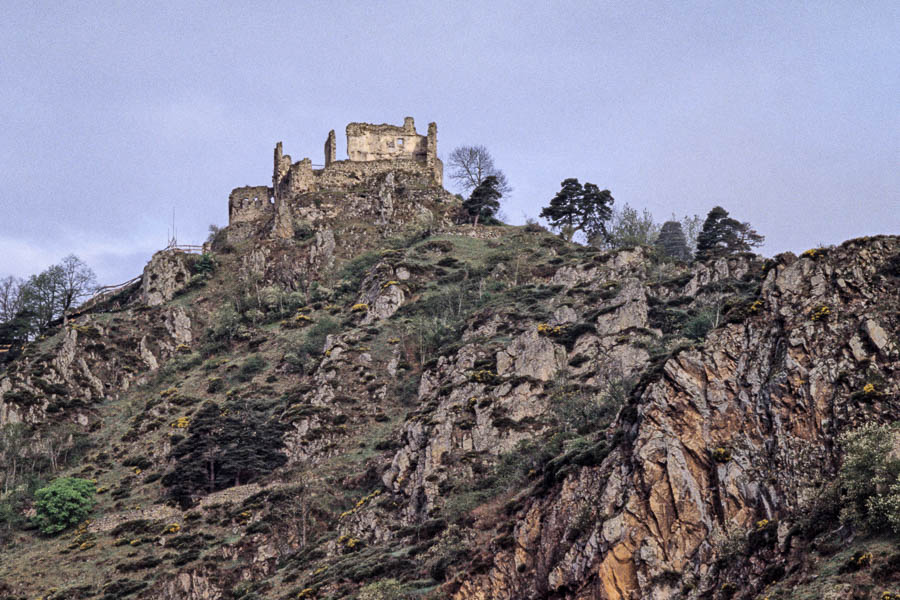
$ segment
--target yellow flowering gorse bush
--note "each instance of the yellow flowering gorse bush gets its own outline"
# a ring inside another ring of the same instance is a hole
[[[813,321],[818,321],[827,319],[831,315],[831,311],[829,307],[825,305],[822,305],[810,312],[810,319]]]

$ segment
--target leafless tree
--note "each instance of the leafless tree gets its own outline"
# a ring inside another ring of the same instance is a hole
[[[59,265],[61,269],[61,294],[62,312],[64,313],[76,303],[89,297],[97,288],[96,276],[92,269],[88,266],[75,255],[69,255],[63,259]]]
[[[8,276],[0,279],[0,323],[6,322],[12,320],[22,307],[22,295],[21,293],[22,281],[12,276]]]
[[[495,166],[493,158],[487,149],[481,145],[461,146],[454,149],[449,156],[448,163],[449,170],[448,177],[467,194],[483,182],[488,176],[496,176],[498,184],[497,189],[504,196],[508,195],[512,190],[504,173]]]
[[[44,434],[43,443],[47,458],[50,460],[52,473],[56,473],[60,470],[61,466],[66,464],[69,453],[73,448],[74,444],[75,428],[72,424],[65,424],[48,431]]]
[[[4,478],[3,493],[5,494],[15,487],[19,472],[19,465],[22,460],[22,455],[27,443],[27,432],[25,426],[20,423],[9,423],[0,427],[0,464],[4,472]]]
[[[685,216],[680,220],[685,236],[688,248],[692,253],[696,250],[697,238],[702,228],[704,219],[697,214],[689,216]],[[675,216],[673,212],[673,220],[678,220]]]

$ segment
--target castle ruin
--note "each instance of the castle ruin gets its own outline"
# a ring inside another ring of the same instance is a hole
[[[437,156],[437,125],[431,122],[426,135],[418,134],[412,117],[406,117],[402,126],[385,124],[351,123],[346,126],[348,160],[337,160],[335,130],[330,131],[325,143],[323,168],[314,169],[311,159],[306,158],[294,163],[289,155],[283,154],[282,142],[278,142],[275,148],[272,186],[248,186],[234,189],[229,196],[229,224],[251,221],[282,211],[282,207],[299,195],[309,192],[348,189],[378,174],[391,171],[407,173],[429,185],[442,187],[443,164]]]

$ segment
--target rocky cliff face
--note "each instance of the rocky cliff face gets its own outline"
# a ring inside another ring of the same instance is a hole
[[[0,425],[8,423],[25,423],[35,426],[62,418],[87,426],[96,420],[94,406],[101,402],[115,399],[135,385],[147,382],[149,374],[158,369],[160,363],[175,355],[179,348],[191,343],[193,337],[191,321],[183,307],[167,306],[153,311],[127,310],[114,316],[107,314],[86,314],[70,320],[58,330],[29,346],[24,354],[0,376]]]
[[[156,254],[134,296],[97,308],[33,344],[0,375],[0,423],[26,422],[40,441],[61,424],[77,427],[90,440],[80,460],[54,473],[96,478],[100,501],[91,524],[58,541],[19,530],[15,558],[0,565],[0,595],[61,598],[382,598],[533,599],[757,597],[780,584],[803,587],[816,571],[811,545],[795,533],[814,497],[841,464],[835,437],[864,423],[898,420],[900,238],[880,236],[773,261],[746,254],[694,265],[666,262],[644,247],[605,253],[563,242],[538,228],[454,226],[455,204],[443,191],[414,188],[390,173],[348,195],[311,194],[289,208],[294,239],[271,237],[272,223],[246,222],[225,231],[212,245],[213,273],[198,277],[193,258]],[[212,417],[223,437],[234,422],[251,433],[264,423],[283,466],[250,468],[226,484],[194,489],[174,505],[172,472],[189,473],[179,450]],[[884,589],[863,586],[856,577],[815,591],[877,598]]]
[[[625,434],[621,444],[600,464],[568,475],[557,490],[522,509],[513,532],[513,548],[496,555],[486,575],[464,582],[455,598],[516,598],[553,596],[579,598],[670,598],[712,594],[723,585],[719,541],[731,528],[751,532],[761,523],[774,524],[782,550],[789,550],[788,532],[817,487],[834,476],[839,459],[834,445],[837,434],[867,421],[896,419],[898,351],[895,342],[898,323],[895,282],[883,274],[900,249],[896,237],[851,242],[833,250],[797,259],[789,255],[768,264],[765,279],[743,322],[729,323],[710,332],[702,344],[674,352],[645,386],[636,389],[618,422]],[[767,564],[759,560],[743,573],[742,592],[750,594],[761,589]],[[599,513],[573,543],[568,531],[585,502]],[[860,402],[860,392],[871,382],[880,382],[867,400]]]

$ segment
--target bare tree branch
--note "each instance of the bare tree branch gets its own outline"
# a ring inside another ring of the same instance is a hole
[[[22,285],[22,281],[12,276],[8,276],[0,279],[0,323],[11,321],[22,308],[22,295],[21,291]]]
[[[494,165],[493,158],[487,149],[481,145],[461,146],[453,150],[448,159],[448,177],[452,181],[467,194],[468,194],[490,176],[496,177],[498,185],[496,189],[504,195],[508,195],[512,190],[504,173]]]
[[[89,297],[97,287],[96,275],[88,266],[75,255],[71,254],[62,260],[59,266],[62,270],[62,305],[60,309],[64,312],[80,301]]]

